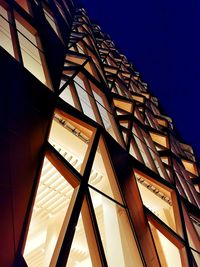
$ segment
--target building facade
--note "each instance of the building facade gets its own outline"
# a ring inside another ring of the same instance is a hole
[[[102,32],[99,26],[91,23],[84,9],[76,7],[71,0],[0,0],[0,82],[1,140],[0,229],[0,266],[5,267],[16,266],[45,267],[49,266],[86,267],[94,266],[125,267],[160,266],[165,267],[200,266],[199,236],[200,228],[199,208],[200,204],[199,194],[200,188],[199,170],[192,148],[188,145],[181,142],[174,132],[172,120],[161,113],[157,99],[151,95],[146,84],[134,67],[117,49],[109,36]]]

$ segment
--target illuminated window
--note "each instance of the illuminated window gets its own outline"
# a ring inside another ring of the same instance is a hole
[[[36,266],[45,267],[49,266],[57,242],[60,234],[63,223],[66,219],[67,209],[68,209],[73,192],[73,188],[62,175],[61,175],[46,157],[44,163],[35,201],[27,238],[24,253],[24,257],[29,267],[34,267]]]
[[[165,169],[159,156],[157,151],[156,150],[156,149],[150,137],[151,136],[149,136],[143,131],[142,130],[142,134],[144,138],[144,140],[150,153],[155,165],[157,170],[161,177],[167,180],[169,180],[168,174],[167,174]]]
[[[175,172],[178,178],[178,180],[184,192],[184,194],[191,203],[197,206],[198,205],[200,205],[200,202],[198,194],[194,187],[190,178],[187,171],[185,170],[183,166],[181,166],[178,162],[174,160],[173,162],[174,166]]]
[[[195,260],[197,264],[198,267],[200,263],[200,257],[199,242],[200,228],[200,221],[198,217],[193,215],[188,214],[186,209],[182,203],[182,206],[183,212],[185,225],[186,227],[189,244]]]
[[[112,169],[112,166],[109,157],[108,153],[107,153],[105,145],[102,138],[100,138],[99,144],[97,150],[94,160],[93,166],[92,168],[92,172],[89,179],[89,183],[96,188],[119,202],[122,203],[121,195],[120,194],[117,183],[116,178]]]
[[[8,11],[2,6],[0,4],[0,46],[1,46],[9,53],[14,57],[14,53],[12,41],[10,26],[8,15]]]
[[[141,162],[144,163],[143,160],[142,156],[141,155],[137,145],[136,144],[134,139],[132,139],[130,145],[129,153],[135,158]]]
[[[129,223],[125,209],[121,206],[113,202],[102,195],[91,189],[90,191],[97,221],[100,233],[108,264],[109,267],[117,267],[115,266],[125,267],[134,266],[141,267],[143,266],[137,246]]]
[[[182,162],[186,170],[195,175],[198,176],[198,172],[196,166],[196,164],[192,162],[186,160],[182,160]]]
[[[50,133],[49,141],[54,147],[77,171],[81,172],[81,168],[84,161],[87,150],[91,140],[92,132],[91,127],[90,129],[86,128],[83,124],[81,126],[81,121],[74,121],[72,117],[66,115],[68,114],[64,114],[55,113],[54,119],[52,125]]]
[[[167,148],[168,148],[168,141],[167,136],[160,134],[158,134],[150,132],[150,137],[151,135],[152,140],[158,144],[159,144],[164,147]]]
[[[156,247],[162,267],[177,267],[188,266],[188,262],[187,262],[183,244],[182,246],[180,245],[181,248],[180,249],[171,241],[160,231],[151,223],[150,224],[149,222],[152,233]]]
[[[142,133],[138,126],[134,123],[132,128],[133,136],[134,139],[139,151],[146,166],[156,172],[157,169],[156,168],[150,153],[144,140],[143,137]],[[134,152],[133,150],[132,152]],[[132,144],[133,146],[133,143]]]
[[[97,106],[105,128],[111,136],[115,139],[121,144],[121,136],[120,136],[114,119],[109,106],[106,98],[104,94],[101,90],[97,88],[94,84],[90,83],[94,97],[96,101]]]
[[[84,227],[83,220],[82,216],[80,215],[76,229],[75,234],[70,251],[69,257],[68,260],[66,267],[72,267],[76,266],[87,267],[92,267],[92,262],[90,256],[88,245],[87,241]]]
[[[119,108],[128,112],[131,113],[133,109],[133,104],[131,102],[119,100],[118,99],[114,99],[114,105]]]
[[[83,81],[77,75],[74,79],[75,83],[74,83],[76,88],[79,99],[81,103],[82,108],[85,114],[89,117],[96,121],[96,118],[94,108],[95,110],[94,104],[94,100],[91,96],[87,91]]]
[[[80,76],[76,75],[74,79],[74,82],[72,82],[61,92],[60,97],[65,101],[75,107],[81,111],[86,115],[95,121],[104,126],[108,133],[122,145],[122,140],[118,130],[116,124],[105,96],[103,92],[99,89],[84,76]],[[65,87],[64,86],[64,80],[61,86]]]
[[[73,241],[71,246],[70,253],[68,258],[66,267],[72,267],[76,266],[85,267],[90,267],[94,266],[96,267],[100,267],[102,266],[99,255],[98,248],[96,243],[95,236],[92,223],[90,216],[88,207],[86,201],[87,200],[84,200],[81,211],[81,213],[79,216],[78,222],[76,226]]]
[[[35,76],[43,83],[48,86],[50,86],[48,79],[47,71],[43,53],[40,47],[39,40],[39,38],[36,30],[30,25],[26,22],[17,14],[16,15],[17,19],[16,20],[16,24],[19,41],[20,45],[23,62],[24,66]]]

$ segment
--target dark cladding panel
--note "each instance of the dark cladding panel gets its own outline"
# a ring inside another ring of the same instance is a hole
[[[37,171],[40,166],[44,150],[44,146],[48,132],[48,127],[51,120],[53,109],[53,99],[51,91],[42,84],[32,75],[15,61],[11,56],[0,49],[0,67],[1,71],[0,88],[0,114],[1,132],[0,137],[1,149],[0,158],[1,166],[0,189],[0,215],[2,219],[0,220],[1,240],[0,257],[0,266],[11,266],[19,243],[29,200],[33,184],[36,178]]]

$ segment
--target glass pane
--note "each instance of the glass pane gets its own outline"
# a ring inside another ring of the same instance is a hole
[[[115,121],[111,112],[105,96],[95,85],[90,82],[90,83],[94,97],[96,101],[98,109],[100,114],[105,128],[108,132],[115,140],[121,144],[121,138],[119,135],[117,127]]]
[[[70,86],[67,86],[62,92],[60,95],[60,96],[64,101],[68,103],[74,107],[75,107],[74,99],[73,98],[70,88]]]
[[[161,160],[152,141],[148,135],[143,131],[142,132],[143,136],[148,148],[153,160],[156,167],[161,177],[166,179],[169,180],[168,176],[163,165]]]
[[[66,267],[91,267],[93,266],[91,261],[90,254],[87,241],[86,235],[82,218],[81,214],[79,217],[78,223],[76,227],[76,230],[72,244]]]
[[[135,158],[139,160],[139,161],[143,163],[143,160],[136,144],[135,143],[134,139],[132,139],[130,145],[129,153]]]
[[[194,266],[200,266],[200,251],[194,251],[192,248],[191,251],[193,255],[196,265]]]
[[[80,172],[82,163],[83,163],[88,146],[92,133],[92,131],[84,127],[76,120],[76,122],[71,119],[67,118],[56,113],[53,120],[51,129],[50,134],[49,141],[62,156],[78,171]]]
[[[69,204],[71,198],[73,193],[73,188],[59,172],[55,168],[50,161],[45,158],[40,180],[35,201],[34,205],[26,243],[24,253],[24,257],[29,267],[34,267],[36,266],[45,267],[49,266],[50,261],[54,251],[66,214]]]
[[[141,267],[143,266],[133,234],[124,208],[116,204],[102,195],[91,189],[90,189],[92,200],[99,229],[105,253],[108,264],[109,267],[114,267],[118,266],[123,267],[137,267]]]
[[[46,84],[46,81],[43,69],[41,63],[40,56],[37,48],[28,41],[22,34],[18,33],[19,39],[22,55],[24,66],[37,78],[43,83]]]
[[[8,14],[7,8],[6,10],[2,5],[5,3],[0,3],[0,16],[7,20],[8,21],[9,21]]]
[[[108,111],[107,110],[104,106],[104,104],[102,98],[95,93],[96,92],[93,92],[96,100],[97,99],[98,99],[97,102],[98,100],[97,104],[101,117],[103,121],[104,126],[108,133],[117,141],[120,141],[117,138],[117,137],[114,131],[113,126],[116,128],[115,122],[111,113]],[[98,98],[96,97],[98,96]]]
[[[26,68],[43,83],[47,86],[47,84],[43,68],[39,50],[37,46],[37,41],[35,35],[33,34],[24,27],[21,23],[16,20],[17,29],[19,30],[18,33],[19,41],[22,55],[23,61],[25,68]]]
[[[113,132],[111,123],[109,117],[107,110],[98,102],[97,101],[97,105],[102,119],[105,127],[106,129],[111,135],[115,133]],[[116,139],[115,135],[114,138]]]
[[[175,223],[174,219],[173,210],[172,206],[166,201],[163,200],[159,194],[159,193],[163,195],[163,196],[165,195],[160,192],[157,194],[157,189],[155,193],[149,190],[149,184],[144,182],[141,184],[139,181],[138,185],[139,189],[142,199],[144,205],[148,208],[157,216],[168,225],[173,229],[175,229]],[[166,196],[165,196],[166,198],[168,197]]]
[[[159,218],[172,229],[176,232],[178,231],[176,226],[176,222],[174,212],[173,203],[174,205],[176,204],[172,202],[171,193],[152,181],[136,173],[135,174],[136,178],[143,204]],[[178,216],[178,214],[175,215]]]
[[[94,161],[91,174],[89,179],[89,183],[96,188],[105,194],[118,201],[122,203],[121,195],[120,194],[117,183],[116,178],[112,170],[112,166],[104,144],[102,139],[100,139],[100,140],[94,160]]]
[[[8,15],[6,10],[1,6],[0,7],[0,46],[1,46],[9,53],[14,57],[14,53],[13,48],[11,37],[10,26],[7,20],[8,19]]]
[[[151,169],[154,170],[155,170],[155,168],[149,155],[149,153],[147,149],[146,147],[145,149],[145,145],[138,137],[134,136],[135,141],[141,154],[146,166]]]
[[[43,11],[44,9],[44,14],[47,20],[52,28],[58,36],[59,36],[59,35],[56,22],[54,18],[50,13],[51,12],[48,12],[44,7]]]
[[[150,227],[152,232],[156,247],[160,259],[161,265],[163,267],[182,267],[181,259],[179,249],[171,242],[157,229],[150,223]]]
[[[96,121],[96,119],[92,105],[93,106],[94,106],[94,102],[93,98],[89,95],[85,88],[83,81],[77,76],[74,78],[75,84],[74,82],[77,92],[77,93],[79,97],[84,114],[85,114],[89,117],[95,121]]]
[[[193,215],[189,215],[184,205],[182,203],[182,208],[184,217],[184,221],[187,233],[187,235],[190,247],[191,248],[195,251],[199,252],[200,253],[199,240],[200,234],[200,221],[198,217]],[[195,258],[198,255],[194,254]],[[200,255],[199,253],[199,262],[200,260]]]
[[[17,20],[16,21],[16,25],[18,32],[19,30],[21,34],[22,34],[31,42],[36,46],[37,46],[36,38],[35,37],[33,33],[32,33]]]

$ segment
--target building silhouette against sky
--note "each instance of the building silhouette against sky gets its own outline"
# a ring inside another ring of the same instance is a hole
[[[199,72],[200,66],[200,37],[199,39],[200,23],[199,15],[200,9],[199,1],[180,0],[172,1],[162,1],[156,0],[152,1],[144,0],[136,1],[128,0],[124,0],[122,5],[114,0],[105,1],[107,0],[96,1],[90,0],[76,0],[86,9],[91,21],[96,23],[101,26],[101,30],[109,34],[117,47],[140,72],[142,77],[148,84],[148,90],[159,99],[159,103],[168,116],[172,117],[175,124],[175,129],[179,131],[183,142],[189,143],[192,147],[197,156],[200,155],[200,143],[199,134],[200,128],[198,123],[199,119],[199,104],[200,92],[199,94],[200,80]]]
[[[160,113],[158,100],[148,92],[148,86],[141,78],[139,73],[117,49],[108,35],[102,32],[100,26],[91,24],[85,9],[77,9],[70,0],[29,0],[12,0],[6,1],[0,0],[0,59],[1,159],[0,227],[1,231],[0,252],[0,267],[16,266],[45,267],[62,266],[97,267],[101,266],[118,267],[167,266],[171,267],[188,266],[198,267],[200,263],[199,240],[200,221],[199,216],[199,168],[196,163],[192,148],[188,145],[181,143],[174,133],[172,119]]]

